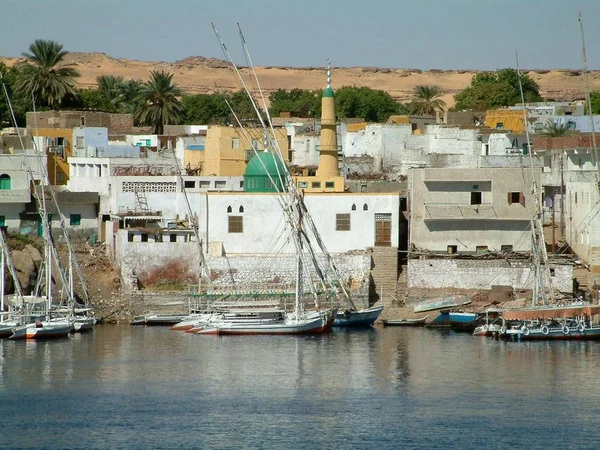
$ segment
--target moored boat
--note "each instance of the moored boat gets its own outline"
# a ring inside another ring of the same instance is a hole
[[[13,340],[22,339],[51,339],[65,337],[73,330],[73,325],[71,321],[67,320],[52,320],[50,321],[44,320],[17,327],[13,330],[13,334],[8,338]]]
[[[428,317],[430,317],[427,315],[420,318],[411,319],[389,320],[384,320],[383,323],[384,326],[414,326],[412,327],[420,326],[424,326]]]
[[[186,314],[151,314],[147,315],[135,316],[130,325],[137,325],[160,326],[169,326],[176,325],[189,316]]]
[[[428,300],[417,303],[414,307],[414,313],[424,312],[443,309],[450,308],[455,308],[469,304],[472,302],[468,296],[464,295],[451,295]]]
[[[342,314],[338,313],[333,323],[333,327],[365,327],[372,326],[379,317],[385,306],[381,305],[382,306],[373,306],[363,310],[345,310]]]

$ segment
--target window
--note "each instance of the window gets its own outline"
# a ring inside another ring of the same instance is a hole
[[[501,252],[512,252],[513,248],[513,245],[501,245]]]
[[[226,186],[226,181],[218,180],[219,181],[215,181],[215,188],[225,188]]]
[[[368,211],[369,208],[367,204],[365,203],[363,206],[363,211]]]
[[[231,233],[243,233],[243,216],[229,216],[228,219],[228,232]]]
[[[470,204],[473,205],[478,205],[482,204],[482,193],[480,192],[471,192],[471,200]]]
[[[244,188],[244,180],[241,180],[239,183],[239,187],[242,188]]]
[[[2,174],[1,176],[0,174],[0,190],[10,190],[11,188],[11,180],[10,176],[6,174]]]
[[[177,242],[177,235],[175,234],[170,234],[170,242]]]
[[[132,233],[128,233],[128,242],[133,242],[134,240],[134,234]]]
[[[6,219],[4,215],[0,215],[0,228],[2,228],[6,226],[5,223],[6,223]]]
[[[82,136],[77,136],[76,139],[76,148],[79,149],[83,149],[84,147],[84,137]]]
[[[200,180],[199,183],[199,187],[202,188],[209,188],[210,186],[210,181],[204,180]]]
[[[141,236],[141,242],[148,242],[148,236],[150,236],[146,233],[142,233]]]
[[[328,181],[330,182],[325,182],[325,188],[332,189],[335,187],[335,182]]]
[[[497,122],[495,128],[500,130],[504,129],[504,125],[503,122]]]
[[[237,149],[239,148],[240,142],[239,138],[232,138],[232,148]]]
[[[509,192],[508,195],[508,204],[510,205],[516,203],[520,204],[524,206],[525,204],[525,198],[523,193],[521,192]]]
[[[81,225],[81,215],[79,214],[71,214],[70,217],[70,225],[74,226]]]
[[[308,182],[306,181],[298,181],[298,187],[301,188],[308,188]]]
[[[476,246],[476,253],[486,253],[488,250],[488,246]]]
[[[555,268],[550,268],[550,276],[554,277],[555,275]]]
[[[311,184],[311,188],[321,188],[321,182],[312,182]]]
[[[350,214],[336,214],[336,231],[350,231],[351,227],[350,226]]]
[[[56,178],[55,183],[62,183],[65,181],[65,177],[63,172],[57,172],[56,174]]]
[[[356,210],[356,206],[354,203],[351,208],[352,211],[355,211]]]
[[[447,254],[453,254],[457,253],[457,246],[455,245],[448,245],[447,248]]]
[[[242,206],[239,207],[239,212],[242,213],[244,212],[244,207]]]
[[[195,181],[184,181],[184,187],[187,188],[195,188]]]
[[[227,212],[230,213],[232,212],[232,207],[230,206],[227,207]]]

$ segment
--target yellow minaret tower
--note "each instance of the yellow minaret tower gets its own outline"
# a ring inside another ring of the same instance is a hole
[[[338,162],[337,129],[336,124],[334,98],[334,92],[330,85],[331,83],[331,64],[329,59],[327,62],[327,85],[322,94],[322,105],[319,164],[316,174],[317,177],[339,177]]]

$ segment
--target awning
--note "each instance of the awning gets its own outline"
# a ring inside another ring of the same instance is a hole
[[[502,314],[502,318],[506,320],[525,320],[544,319],[567,318],[571,318],[577,316],[590,316],[600,314],[600,305],[581,305],[577,306],[545,307],[536,308],[513,310],[504,311]]]

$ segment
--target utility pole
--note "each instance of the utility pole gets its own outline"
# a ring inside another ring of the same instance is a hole
[[[560,235],[564,240],[565,230],[565,200],[564,177],[564,149],[560,154],[560,203],[561,212],[560,229]]]

